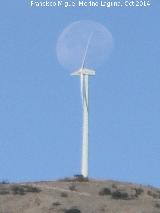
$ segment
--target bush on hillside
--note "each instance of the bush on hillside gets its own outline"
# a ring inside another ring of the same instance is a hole
[[[18,195],[24,195],[25,194],[25,190],[24,190],[23,186],[15,185],[11,187],[11,189],[13,193],[13,194]]]
[[[112,198],[115,199],[120,199],[125,200],[129,199],[129,194],[125,191],[119,190],[115,190],[117,191],[112,192]]]
[[[150,190],[148,190],[147,194],[155,199],[160,199],[160,195],[159,191],[155,192]]]
[[[5,195],[10,193],[10,190],[8,189],[3,188],[1,189],[0,190],[0,195]]]
[[[155,207],[158,208],[160,208],[160,203],[155,203]]]
[[[106,195],[111,195],[111,189],[106,187],[104,188],[103,188],[99,191],[99,195],[103,196]]]
[[[61,194],[61,197],[68,197],[68,194],[65,192],[61,192],[60,196]]]
[[[141,188],[134,188],[134,189],[136,192],[136,197],[137,197],[143,193],[145,191]]]
[[[81,211],[77,208],[74,207],[70,209],[67,209],[63,212],[66,213],[81,213]]]
[[[39,193],[41,190],[39,188],[31,186],[32,185],[13,185],[11,188],[11,189],[14,195],[15,194],[24,195],[24,194],[29,193]]]
[[[75,184],[71,184],[69,187],[70,190],[72,191],[76,191],[76,185]]]

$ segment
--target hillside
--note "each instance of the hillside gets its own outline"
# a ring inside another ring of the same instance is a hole
[[[153,188],[135,184],[112,181],[82,180],[84,179],[75,178],[77,179],[66,179],[58,181],[26,183],[22,184],[14,184],[0,183],[0,213],[160,213],[160,189]]]

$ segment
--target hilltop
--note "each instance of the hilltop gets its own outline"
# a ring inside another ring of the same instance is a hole
[[[48,181],[27,183],[15,184],[10,184],[4,182],[0,184],[0,213],[160,213],[160,189],[152,187],[129,183],[125,183],[108,180],[104,181],[93,180],[89,180],[81,178],[73,178],[56,181]]]

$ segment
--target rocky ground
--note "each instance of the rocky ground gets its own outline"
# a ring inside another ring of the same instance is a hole
[[[72,179],[66,179],[57,181],[28,183],[18,184],[9,184],[4,182],[0,184],[0,213],[160,213],[160,189],[139,185],[128,183],[124,183],[113,181],[103,181],[91,180],[87,181],[80,178],[74,178]]]

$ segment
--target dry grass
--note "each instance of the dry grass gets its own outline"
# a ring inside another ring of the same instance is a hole
[[[114,181],[94,181],[96,180],[88,181],[90,180],[84,181],[70,178],[68,182],[68,180],[48,182],[42,182],[23,184],[0,184],[0,213],[68,213],[137,213],[160,213],[160,190],[150,187],[145,187],[140,185],[116,182]]]

